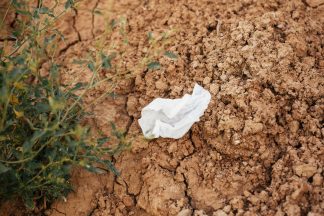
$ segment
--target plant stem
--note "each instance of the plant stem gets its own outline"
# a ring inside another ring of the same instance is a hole
[[[0,27],[1,29],[3,26],[3,24],[6,18],[10,8],[12,4],[13,0],[11,0],[6,11],[4,16],[1,22]]]

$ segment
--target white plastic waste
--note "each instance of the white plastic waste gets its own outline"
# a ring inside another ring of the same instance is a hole
[[[151,103],[144,107],[141,113],[141,117],[138,121],[143,133],[146,138],[151,139],[160,137],[177,139],[182,137],[191,127],[194,123],[199,121],[199,119],[207,108],[210,101],[211,97],[210,93],[198,84],[195,84],[192,95],[186,94],[181,98],[177,99],[168,99],[160,98],[154,99]]]

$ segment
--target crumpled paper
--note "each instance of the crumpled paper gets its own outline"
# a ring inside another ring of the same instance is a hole
[[[176,139],[180,138],[186,134],[194,123],[199,121],[204,112],[207,108],[210,101],[211,97],[210,93],[198,84],[195,84],[192,95],[186,94],[181,98],[177,99],[172,99],[158,98],[153,100],[152,102],[142,109],[141,117],[138,121],[143,133],[146,138],[151,139],[160,137],[167,138],[172,138]]]

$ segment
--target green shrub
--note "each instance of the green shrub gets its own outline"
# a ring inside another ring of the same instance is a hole
[[[16,12],[24,16],[24,20],[17,20],[19,28],[14,31],[11,36],[15,41],[9,53],[5,53],[4,48],[0,48],[0,179],[0,198],[5,200],[14,197],[21,197],[28,208],[33,208],[39,199],[43,199],[47,202],[66,195],[71,189],[69,176],[72,166],[80,166],[94,172],[101,172],[106,169],[118,173],[109,159],[108,155],[113,155],[123,149],[127,145],[123,133],[119,132],[113,127],[114,134],[118,139],[113,148],[107,147],[108,137],[103,137],[97,140],[90,139],[89,129],[81,125],[80,121],[86,113],[82,110],[82,94],[78,96],[74,94],[76,90],[82,89],[86,91],[95,85],[93,77],[88,84],[77,83],[73,88],[63,87],[59,81],[59,73],[60,67],[53,58],[45,59],[51,64],[48,76],[41,76],[39,69],[44,56],[48,56],[47,49],[55,37],[59,37],[59,33],[51,29],[51,24],[62,14],[54,15],[52,8],[43,7],[40,0],[37,7],[30,6],[22,1],[12,1],[10,6],[15,8]],[[89,65],[94,78],[102,67],[108,66],[106,60],[102,57],[102,63]],[[73,1],[69,0],[65,3],[66,10],[73,5]],[[97,168],[98,164],[104,169]]]

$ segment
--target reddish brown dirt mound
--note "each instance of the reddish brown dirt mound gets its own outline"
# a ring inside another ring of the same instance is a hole
[[[173,30],[172,42],[168,49],[180,56],[174,61],[164,57],[160,57],[161,69],[153,71],[142,71],[132,80],[119,83],[117,99],[104,99],[94,106],[88,107],[95,113],[91,124],[109,135],[109,120],[115,120],[118,126],[124,128],[133,139],[132,149],[116,157],[116,166],[121,172],[121,177],[115,179],[112,175],[100,176],[76,172],[77,188],[76,192],[69,195],[67,202],[56,202],[47,213],[53,215],[169,215],[190,216],[211,215],[215,216],[232,215],[324,215],[323,180],[324,148],[323,144],[324,88],[324,52],[323,48],[324,34],[324,0],[304,0],[286,1],[282,0],[202,1],[181,0],[177,1],[165,1],[155,0],[143,1],[125,0],[113,2],[100,0],[82,4],[69,19],[73,21],[73,30],[69,33],[71,38],[76,38],[68,46],[62,49],[61,58],[69,73],[63,75],[63,80],[68,83],[87,79],[87,74],[71,64],[72,59],[92,48],[92,39],[102,32],[104,25],[102,16],[91,16],[91,12],[81,8],[97,8],[112,18],[122,15],[127,19],[127,37],[129,41],[124,62],[124,71],[131,71],[147,51],[148,44],[146,36],[148,32],[158,33]],[[141,109],[156,97],[176,98],[190,92],[196,82],[211,92],[212,100],[201,121],[193,126],[189,133],[179,140],[159,139],[148,142],[143,139],[137,122]],[[89,94],[88,102],[106,89],[102,87]]]

